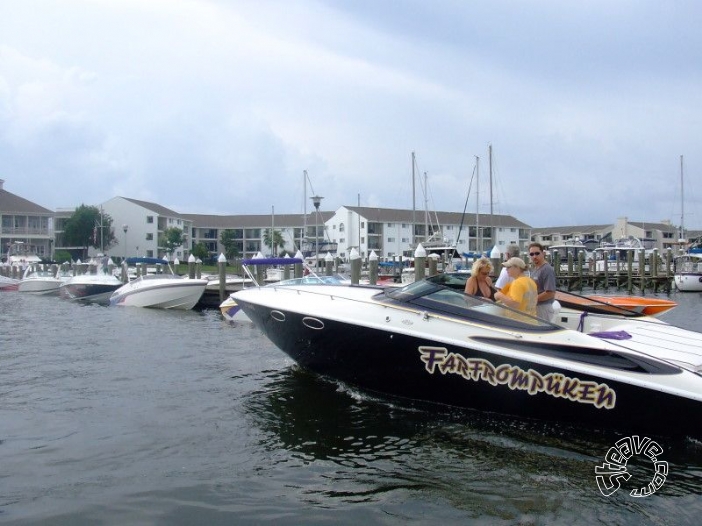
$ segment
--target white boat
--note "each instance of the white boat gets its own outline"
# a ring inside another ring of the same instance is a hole
[[[702,291],[702,249],[697,242],[687,248],[687,252],[679,256],[674,259],[674,284],[677,290],[684,292],[698,292]],[[684,217],[684,199],[683,158],[681,155],[680,162],[681,200],[681,220],[679,241],[682,245],[686,245],[687,241],[685,236]]]
[[[594,259],[594,270],[597,272],[621,272],[627,270],[629,257],[632,259],[632,270],[637,272],[641,264],[640,257],[643,250],[644,256],[643,266],[645,271],[649,271],[646,261],[652,251],[646,247],[643,241],[633,236],[629,236],[615,240],[614,242],[604,242],[592,251],[592,256]]]
[[[268,338],[302,367],[367,390],[410,399],[528,417],[570,422],[588,428],[606,428],[636,432],[702,437],[702,334],[670,326],[653,317],[624,329],[635,333],[626,341],[615,326],[590,326],[591,333],[566,328],[426,280],[395,289],[357,286],[275,286],[245,289],[233,295],[243,310]]]
[[[674,282],[676,289],[682,292],[702,292],[702,253],[688,253],[683,255],[679,256],[674,259]]]
[[[35,263],[28,265],[25,270],[22,278],[17,286],[18,292],[30,293],[38,295],[47,295],[58,294],[60,285],[70,278],[71,274],[65,265],[59,266],[50,266],[46,264]]]
[[[36,247],[17,240],[11,244],[8,255],[7,263],[10,267],[15,266],[24,270],[28,266],[32,264],[38,264],[42,261],[36,252]]]
[[[547,250],[551,255],[551,261],[555,266],[556,254],[559,261],[559,268],[561,272],[567,272],[569,269],[569,261],[572,261],[574,266],[578,266],[581,256],[584,263],[588,264],[592,256],[586,245],[579,239],[566,240],[563,244],[549,246]]]
[[[123,285],[114,291],[110,297],[110,305],[182,310],[190,310],[197,304],[207,285],[207,279],[191,279],[179,276],[173,273],[168,261],[155,258],[127,258],[127,265],[142,265],[145,273]],[[146,270],[150,266],[155,272],[151,274]]]

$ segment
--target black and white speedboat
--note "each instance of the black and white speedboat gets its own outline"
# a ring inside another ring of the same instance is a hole
[[[122,281],[114,275],[100,272],[74,275],[59,286],[59,293],[62,298],[72,300],[77,302],[94,303],[109,305],[111,295],[123,285]]]
[[[702,437],[702,334],[686,331],[658,322],[655,331],[638,338],[635,345],[622,338],[621,331],[598,330],[595,335],[553,324],[427,280],[399,288],[388,288],[336,285],[294,285],[251,288],[233,294],[247,316],[280,348],[303,367],[365,389],[412,399],[529,417],[572,422],[593,427]],[[667,333],[675,343],[666,343]]]

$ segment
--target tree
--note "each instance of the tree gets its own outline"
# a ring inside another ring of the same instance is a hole
[[[220,237],[220,242],[224,247],[224,254],[227,259],[231,259],[236,258],[240,256],[240,252],[237,245],[237,241],[234,236],[235,236],[235,230],[231,229],[226,229],[221,232]]]
[[[174,253],[175,249],[183,245],[183,231],[176,227],[172,227],[166,229],[160,237],[159,244],[162,248],[163,247],[166,253],[170,254]]]
[[[279,230],[266,229],[263,236],[264,245],[271,249],[271,254],[275,257],[277,247],[283,248],[285,244],[282,234]],[[273,236],[271,236],[271,231],[273,232]]]
[[[202,260],[208,259],[210,255],[206,245],[202,242],[198,242],[193,248],[191,252],[193,256]]]
[[[86,259],[88,248],[91,247],[105,251],[117,243],[112,227],[112,218],[107,214],[102,213],[97,207],[81,204],[75,211],[66,221],[64,227],[64,241],[66,245],[82,247],[83,251],[83,258]]]

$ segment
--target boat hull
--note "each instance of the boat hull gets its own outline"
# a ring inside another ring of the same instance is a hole
[[[17,291],[25,293],[29,293],[37,295],[53,295],[59,293],[59,288],[62,282],[60,279],[23,279],[17,286]]]
[[[674,274],[674,282],[676,289],[682,292],[702,292],[702,274]]]
[[[136,282],[131,282],[122,286],[114,292],[110,298],[110,305],[179,310],[191,310],[198,302],[204,291],[206,284],[206,280],[189,280],[185,279],[170,283],[141,285]]]
[[[65,283],[60,286],[59,292],[62,298],[78,302],[95,303],[109,305],[111,296],[118,288],[122,286],[121,282],[111,284],[107,283]]]
[[[600,302],[605,303],[637,313],[649,316],[657,316],[677,306],[677,302],[660,298],[652,298],[637,296],[614,296],[592,295],[587,295],[586,297]]]
[[[415,400],[508,414],[522,417],[564,421],[590,427],[626,429],[641,432],[702,436],[702,423],[699,418],[702,402],[699,398],[687,398],[664,392],[648,384],[645,378],[627,382],[628,375],[598,374],[598,367],[573,367],[565,360],[532,359],[541,355],[550,344],[522,341],[510,335],[486,336],[491,331],[477,331],[473,337],[470,329],[451,327],[452,323],[424,317],[422,313],[397,313],[368,305],[366,309],[378,309],[376,321],[366,315],[363,321],[344,321],[344,317],[322,315],[323,309],[285,308],[285,301],[274,304],[256,299],[252,290],[234,295],[243,310],[274,344],[304,368],[371,391]],[[687,370],[682,372],[671,365],[665,381],[698,386],[702,379]],[[423,337],[413,326],[425,324],[437,324],[431,331],[434,335],[445,335],[453,331],[464,332],[459,346],[452,337]],[[337,297],[331,299],[330,304],[344,301]]]

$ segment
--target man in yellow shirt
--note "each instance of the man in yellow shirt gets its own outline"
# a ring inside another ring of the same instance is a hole
[[[504,286],[501,291],[495,293],[495,300],[502,303],[507,306],[524,312],[533,316],[537,316],[537,286],[534,280],[524,274],[526,267],[525,261],[517,257],[512,257],[503,263],[512,281]]]

